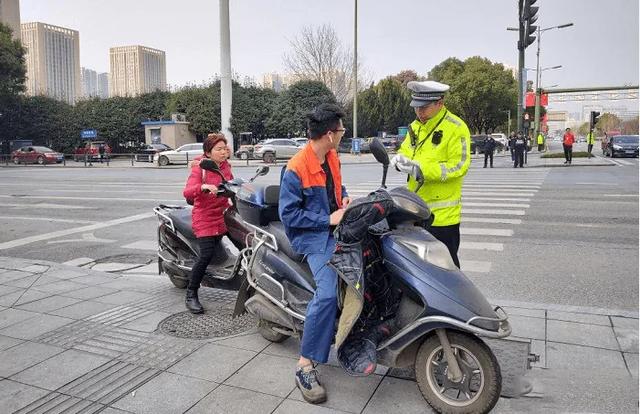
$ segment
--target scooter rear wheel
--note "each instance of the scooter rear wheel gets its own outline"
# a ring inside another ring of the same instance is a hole
[[[456,414],[487,413],[491,411],[500,397],[502,379],[499,365],[496,358],[486,344],[476,337],[467,334],[448,330],[447,335],[451,346],[463,374],[463,378],[460,382],[455,383],[447,378],[448,365],[443,349],[437,336],[433,335],[425,340],[418,351],[415,364],[416,377],[420,390],[430,406],[438,413]]]
[[[289,338],[289,336],[275,331],[271,328],[277,325],[269,321],[262,319],[260,319],[258,327],[258,331],[263,338],[271,342],[280,343],[284,341]]]
[[[174,285],[176,287],[180,289],[184,289],[186,288],[188,284],[188,280],[169,273],[167,273],[168,276],[170,280]]]

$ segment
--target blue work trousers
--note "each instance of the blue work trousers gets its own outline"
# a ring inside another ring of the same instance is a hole
[[[327,264],[333,254],[335,247],[335,240],[331,235],[328,239],[324,253],[308,254],[306,259],[313,274],[316,285],[316,289],[313,297],[307,308],[300,354],[304,357],[318,363],[326,363],[328,358],[334,334],[337,305],[337,273]]]

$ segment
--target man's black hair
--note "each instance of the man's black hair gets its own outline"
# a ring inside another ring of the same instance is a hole
[[[307,115],[308,120],[307,123],[310,139],[314,140],[318,139],[329,131],[334,130],[339,127],[340,120],[345,117],[345,112],[338,106],[334,104],[325,103],[318,106]]]

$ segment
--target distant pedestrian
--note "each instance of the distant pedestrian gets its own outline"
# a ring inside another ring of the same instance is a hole
[[[484,149],[483,147],[484,155],[484,167],[482,168],[486,168],[488,159],[490,160],[490,168],[493,168],[493,159],[494,151],[496,146],[496,142],[494,138],[490,135],[484,140]]]
[[[104,144],[100,144],[98,149],[99,155],[100,163],[103,163],[103,161],[105,154],[105,146]]]
[[[565,157],[566,160],[564,164],[572,164],[572,149],[575,142],[575,135],[571,132],[571,128],[566,128],[565,133],[563,139],[563,145]]]
[[[607,155],[606,154],[606,150],[608,145],[609,138],[607,133],[605,131],[603,138],[601,142],[601,147],[603,156]]]
[[[591,131],[587,134],[586,142],[587,141],[588,148],[587,153],[588,151],[588,157],[591,158],[592,156],[592,150],[595,143],[595,134],[593,130],[589,130]]]
[[[514,141],[514,154],[515,152],[514,168],[518,167],[523,168],[524,164],[524,159],[525,153],[527,149],[527,143],[525,138],[522,132],[518,132],[518,133]]]
[[[508,143],[509,148],[512,162],[515,161],[515,147],[516,133],[515,131],[511,133]]]
[[[544,137],[542,133],[540,132],[538,135],[537,139],[538,151],[541,152],[543,151],[544,147]]]

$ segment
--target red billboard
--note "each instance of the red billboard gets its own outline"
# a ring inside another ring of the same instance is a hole
[[[535,93],[533,92],[527,92],[526,97],[525,104],[526,102],[526,107],[534,107],[535,105]],[[542,94],[540,100],[541,100],[540,104],[545,107],[548,106],[548,94]]]

